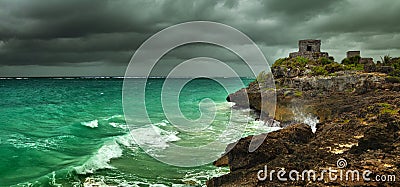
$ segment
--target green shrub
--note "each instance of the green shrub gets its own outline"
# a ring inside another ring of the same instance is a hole
[[[385,66],[390,66],[391,65],[392,57],[390,57],[389,53],[387,56],[386,54],[383,58],[382,56],[380,57],[382,61],[382,64]]]
[[[280,66],[282,67],[283,66],[289,68],[297,68],[301,69],[305,67],[310,61],[309,59],[302,57],[298,57],[294,58],[281,58],[275,61],[273,65],[272,64],[272,68]]]
[[[318,59],[317,63],[320,65],[325,65],[333,63],[334,62],[330,59],[325,57],[322,57]]]
[[[278,58],[280,59],[276,60],[272,66],[273,67],[281,66],[284,65],[284,64],[286,60],[287,62],[288,58]]]
[[[386,103],[378,103],[379,104],[377,105],[381,107],[380,111],[382,115],[383,114],[387,113],[393,115],[397,114],[398,112],[398,110],[390,104]]]
[[[350,60],[347,58],[346,58],[342,60],[341,63],[341,64],[346,65],[351,64]]]
[[[334,76],[335,77],[339,75],[336,73],[330,73],[329,76]]]
[[[294,59],[294,60],[297,66],[298,65],[300,67],[305,67],[310,60],[307,58],[301,57],[299,56]]]
[[[400,71],[400,58],[394,61],[392,61],[392,64],[395,69]]]
[[[355,57],[346,58],[342,60],[342,64],[344,65],[348,65],[355,64],[355,65],[359,64],[359,62],[361,58],[360,56],[353,56]]]
[[[316,66],[312,68],[312,75],[316,76],[320,75],[324,75],[325,76],[329,74],[328,71],[325,70],[324,67],[318,66]]]
[[[344,65],[343,69],[345,70],[349,70],[362,71],[364,70],[364,65],[362,64],[347,64],[349,65]]]
[[[335,72],[344,70],[344,69],[343,65],[339,64],[335,62],[328,64],[324,66],[324,69],[329,73],[333,73]]]
[[[399,77],[400,77],[400,69],[395,69],[394,71],[389,73],[390,76]]]
[[[294,96],[298,97],[302,97],[303,93],[304,92],[299,91],[295,91]]]

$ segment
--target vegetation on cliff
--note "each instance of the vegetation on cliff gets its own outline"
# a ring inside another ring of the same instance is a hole
[[[336,76],[337,72],[349,70],[350,71],[382,72],[386,73],[390,76],[396,78],[391,78],[391,80],[397,81],[397,77],[400,78],[400,58],[393,58],[388,55],[386,55],[382,57],[382,61],[375,64],[372,62],[365,61],[359,56],[355,56],[343,59],[341,63],[335,62],[333,58],[328,58],[322,57],[317,60],[311,60],[303,57],[289,58],[281,58],[275,61],[271,68],[275,78],[280,78],[285,77],[289,78],[305,76]]]
[[[334,59],[330,58],[321,57],[316,61],[301,57],[297,57],[295,58],[282,58],[277,60],[272,66],[272,70],[276,78],[285,77],[290,76],[288,77],[303,76],[335,76],[337,72],[346,70],[350,70],[359,71],[364,69],[364,65],[359,63],[359,57],[353,57],[349,59],[345,58],[341,64],[334,61]]]
[[[383,57],[381,57],[382,61],[381,63],[378,63],[378,66],[386,66],[393,67],[393,71],[391,72],[389,72],[389,76],[398,77],[400,78],[400,59],[399,57],[395,58],[388,56],[390,55],[386,55]]]

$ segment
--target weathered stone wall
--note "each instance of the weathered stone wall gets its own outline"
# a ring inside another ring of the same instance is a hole
[[[320,50],[321,40],[300,40],[298,46],[299,44],[299,52],[320,52]]]
[[[347,58],[358,56],[360,56],[360,51],[347,51],[346,56],[347,54]]]
[[[322,57],[329,58],[329,54],[326,52],[311,52],[305,51],[307,52],[294,52],[289,54],[290,59],[291,58],[295,58],[299,56],[302,57],[307,58],[311,60],[317,60]]]
[[[373,58],[361,58],[359,62],[361,64],[367,64],[374,63],[373,60]]]
[[[384,77],[370,75],[368,74],[354,74],[350,73],[338,76],[328,77],[297,77],[290,79],[281,79],[277,80],[280,86],[285,87],[295,88],[302,91],[312,90],[331,91],[335,90],[336,91],[343,91],[355,89],[361,89],[366,83],[370,87],[376,87],[376,85],[383,84],[385,80]]]

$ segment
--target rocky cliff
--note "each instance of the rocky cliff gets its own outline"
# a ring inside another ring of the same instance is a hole
[[[208,180],[207,186],[400,186],[400,84],[387,79],[387,75],[380,73],[365,73],[358,71],[341,71],[329,76],[285,76],[275,79],[276,108],[274,118],[282,122],[283,129],[268,134],[266,138],[258,149],[251,153],[247,151],[252,137],[240,139],[235,147],[223,157],[214,163],[218,166],[229,166],[230,174]],[[265,115],[259,120],[267,120],[272,117],[262,103],[270,100],[260,98],[270,96],[271,88],[265,88],[263,81],[258,80],[252,83],[247,87],[228,96],[227,100],[235,102],[238,107],[250,107]],[[271,180],[259,180],[258,175],[261,170],[265,170],[267,165],[268,171],[286,171],[281,177],[288,179],[288,172],[292,170],[300,171],[309,170],[317,171],[317,180],[292,180],[282,181],[275,177]],[[331,168],[343,173],[356,170],[362,172],[367,170],[373,172],[368,176],[373,180],[365,181],[362,177],[358,180],[332,180],[318,171]],[[295,118],[299,112],[309,114],[319,119],[316,132],[312,132],[310,126],[302,123]],[[376,176],[393,176],[397,176],[396,181],[376,181]],[[347,161],[345,167],[341,168],[336,164],[338,160]],[[243,101],[244,97],[249,98],[248,103]]]

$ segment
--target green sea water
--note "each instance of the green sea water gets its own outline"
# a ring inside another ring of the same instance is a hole
[[[134,141],[129,135],[129,130],[125,121],[122,103],[122,91],[123,79],[111,78],[106,79],[94,78],[63,78],[59,79],[45,78],[29,79],[0,79],[0,186],[83,186],[85,179],[89,177],[103,185],[126,186],[200,186],[205,185],[205,181],[214,176],[218,176],[228,172],[228,168],[216,168],[211,164],[195,167],[176,167],[161,162],[147,155]],[[164,79],[148,79],[146,90],[146,106],[151,121],[160,132],[172,143],[185,146],[194,146],[202,144],[219,133],[225,127],[229,120],[232,104],[224,100],[229,93],[218,83],[210,79],[197,79],[190,82],[182,89],[179,101],[182,112],[186,117],[195,119],[200,116],[198,103],[205,98],[211,98],[216,104],[217,108],[214,126],[202,132],[205,138],[201,139],[192,138],[190,133],[184,133],[175,130],[165,116],[160,103],[160,92]],[[242,136],[269,131],[273,129],[262,128],[250,119],[250,127]],[[243,85],[236,85],[232,80],[231,88],[240,89]],[[246,86],[252,79],[242,79]]]

